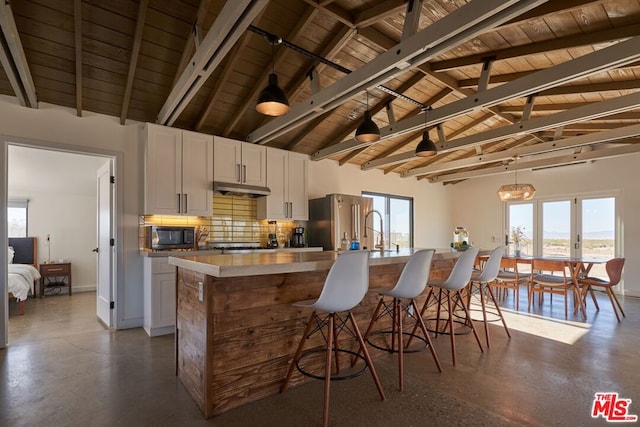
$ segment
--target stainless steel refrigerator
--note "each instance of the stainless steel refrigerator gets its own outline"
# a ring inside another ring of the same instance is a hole
[[[365,215],[373,209],[373,198],[341,194],[330,194],[323,197],[309,200],[309,221],[307,225],[308,230],[309,246],[321,246],[326,250],[339,250],[345,232],[350,242],[357,236],[360,242],[360,249],[373,249],[373,231],[369,228],[365,239]],[[374,218],[372,217],[369,224],[371,228]]]

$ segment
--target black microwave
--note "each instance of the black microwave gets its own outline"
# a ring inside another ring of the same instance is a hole
[[[195,246],[195,227],[167,226],[146,226],[146,247],[150,249],[157,250],[184,249],[193,249]]]

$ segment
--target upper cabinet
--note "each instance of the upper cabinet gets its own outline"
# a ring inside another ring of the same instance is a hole
[[[214,136],[214,181],[233,183],[239,183],[263,187],[267,185],[266,182],[267,169],[266,148],[265,146],[253,144],[222,137]]]
[[[267,185],[271,191],[271,195],[257,199],[257,219],[285,220],[308,220],[308,155],[267,147]]]
[[[212,215],[213,150],[213,136],[147,123],[145,127],[146,139],[145,176],[145,214],[208,216]]]

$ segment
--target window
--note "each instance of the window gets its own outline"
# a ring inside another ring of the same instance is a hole
[[[28,237],[28,200],[8,200],[8,207],[7,215],[8,225],[8,237]]]
[[[511,236],[513,228],[518,227],[525,231],[520,246],[522,254],[526,255],[558,257],[575,257],[609,259],[615,257],[617,252],[619,227],[617,227],[616,195],[606,194],[574,197],[568,197],[522,203],[507,203],[507,231],[512,242]],[[590,274],[598,277],[607,278],[605,265],[595,265]]]
[[[384,239],[389,248],[395,248],[395,244],[402,248],[413,248],[413,198],[386,194],[363,192],[362,196],[373,198],[373,208],[382,214],[383,219]],[[373,219],[369,219],[367,226],[372,227],[376,233],[380,233],[379,219],[374,214]]]

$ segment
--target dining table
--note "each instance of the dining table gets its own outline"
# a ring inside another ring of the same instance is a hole
[[[532,264],[534,259],[535,260],[562,261],[569,272],[572,280],[574,297],[574,315],[579,310],[581,311],[585,320],[587,319],[585,304],[586,300],[587,289],[581,289],[579,284],[581,279],[588,276],[594,265],[599,264],[605,264],[609,259],[585,257],[560,257],[556,256],[506,255],[503,258],[515,259],[517,263],[524,264]],[[597,306],[597,302],[593,293],[591,295],[595,305]],[[487,256],[480,256],[480,261],[486,261]]]

